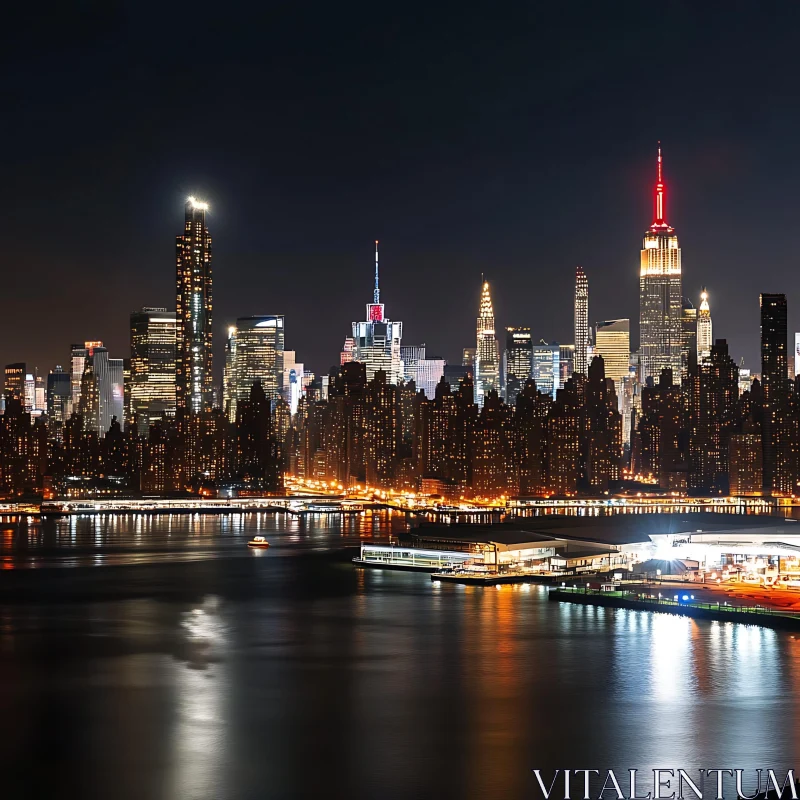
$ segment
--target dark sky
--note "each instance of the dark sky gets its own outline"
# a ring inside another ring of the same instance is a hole
[[[313,370],[327,370],[372,293],[372,240],[381,239],[382,293],[389,317],[404,321],[404,340],[452,360],[473,344],[481,271],[491,280],[498,325],[527,324],[536,337],[571,342],[574,268],[581,263],[590,280],[590,320],[638,316],[638,264],[642,233],[651,221],[656,140],[663,140],[668,219],[681,237],[685,294],[695,297],[704,283],[710,290],[715,336],[728,338],[733,355],[758,370],[758,292],[787,292],[792,332],[799,324],[797,284],[800,151],[800,4],[793,2],[562,2],[547,3],[294,3],[68,3],[55,13],[38,6],[34,17],[6,16],[2,44],[0,154],[2,292],[0,302],[0,364],[22,359],[45,370],[67,359],[69,342],[102,338],[116,356],[128,356],[128,312],[143,305],[174,305],[174,238],[181,230],[184,197],[192,193],[211,202],[209,224],[215,244],[215,335],[220,345],[228,322],[251,313],[285,313],[288,343]]]

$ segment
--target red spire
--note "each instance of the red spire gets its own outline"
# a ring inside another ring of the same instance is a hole
[[[664,218],[664,203],[665,187],[663,179],[663,171],[661,147],[659,142],[657,160],[657,179],[655,199],[655,220],[652,227],[668,227]]]

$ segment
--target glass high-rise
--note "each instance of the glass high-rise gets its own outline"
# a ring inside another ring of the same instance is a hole
[[[587,376],[588,364],[588,349],[589,343],[588,300],[589,294],[587,277],[582,267],[578,265],[576,272],[574,308],[574,337],[575,347],[573,365],[573,371]]]
[[[613,379],[618,395],[620,394],[622,381],[630,375],[630,323],[628,319],[615,319],[596,323],[594,353],[603,357],[605,369],[605,377]]]
[[[46,407],[50,425],[55,437],[60,440],[61,436],[61,429],[68,418],[71,401],[71,379],[69,374],[63,371],[62,366],[57,366],[47,377],[47,388]]]
[[[175,416],[176,402],[176,313],[163,308],[144,307],[141,311],[132,313],[130,319],[131,333],[130,384],[130,411],[136,418],[138,435],[147,435],[150,426]]]
[[[83,418],[83,427],[85,431],[92,431],[101,435],[107,433],[115,416],[122,428],[124,428],[124,397],[123,360],[109,358],[106,347],[94,347],[89,349],[85,361],[81,385],[79,411]]]
[[[248,399],[254,383],[260,382],[267,399],[274,401],[281,397],[284,389],[284,360],[285,340],[283,315],[261,315],[237,319],[235,326],[229,329],[228,347],[230,362],[226,370],[226,380],[229,384],[225,390],[228,405],[227,412],[230,419],[235,419],[238,403]]]
[[[539,344],[533,345],[532,356],[532,376],[539,391],[556,399],[560,381],[560,347],[558,343],[548,344],[542,339]]]
[[[657,380],[663,368],[671,368],[675,377],[681,375],[682,316],[682,287],[681,252],[675,230],[665,221],[665,186],[663,178],[661,150],[659,146],[657,162],[657,180],[655,192],[655,219],[644,236],[640,269],[640,360],[642,381],[651,376]]]
[[[176,406],[179,411],[197,414],[211,409],[213,392],[212,327],[212,241],[205,220],[208,204],[191,197],[186,201],[184,233],[176,238]]]

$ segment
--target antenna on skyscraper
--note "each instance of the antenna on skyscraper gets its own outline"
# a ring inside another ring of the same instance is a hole
[[[378,250],[379,240],[375,240],[375,274],[374,297],[374,304],[376,305],[380,303],[379,274],[379,257]]]

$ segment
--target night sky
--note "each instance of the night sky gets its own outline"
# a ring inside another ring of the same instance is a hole
[[[254,8],[228,3],[63,4],[61,11],[5,19],[0,84],[3,113],[0,156],[2,287],[0,310],[0,364],[21,360],[44,371],[67,360],[70,342],[102,338],[117,358],[129,355],[128,312],[145,305],[174,307],[174,237],[182,231],[184,198],[191,193],[208,201],[214,248],[215,334],[220,355],[225,327],[239,315],[285,313],[288,346],[317,373],[333,365],[352,321],[362,319],[372,291],[373,240],[381,239],[382,296],[389,318],[403,320],[405,344],[427,342],[429,353],[459,362],[461,347],[473,346],[481,272],[491,281],[498,327],[530,324],[534,337],[571,342],[574,266],[582,264],[590,281],[590,321],[628,316],[638,328],[638,268],[642,234],[651,221],[656,142],[663,141],[669,222],[677,229],[683,252],[684,293],[696,299],[703,284],[709,287],[715,338],[728,338],[733,356],[758,371],[758,292],[787,292],[791,334],[800,324],[797,217],[800,207],[799,3],[640,2],[627,3],[266,3]]]

